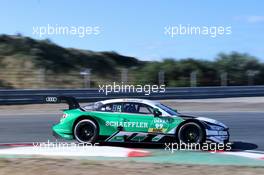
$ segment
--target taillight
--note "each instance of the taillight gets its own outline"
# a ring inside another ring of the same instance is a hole
[[[64,113],[62,117],[62,118],[66,118],[67,116],[68,115]]]

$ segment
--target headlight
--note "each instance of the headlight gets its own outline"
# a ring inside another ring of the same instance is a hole
[[[210,129],[213,130],[222,131],[226,128],[220,126],[214,125],[209,125]]]

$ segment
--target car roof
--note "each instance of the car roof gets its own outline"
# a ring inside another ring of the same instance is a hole
[[[153,101],[145,99],[128,98],[127,98],[122,98],[118,99],[112,99],[100,101],[101,103],[106,104],[111,103],[126,102],[130,102],[141,103],[151,105],[159,104],[159,102],[155,101]]]

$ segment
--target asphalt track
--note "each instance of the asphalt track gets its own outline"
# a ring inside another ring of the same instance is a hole
[[[15,114],[13,115],[0,115],[0,143],[7,143],[30,142],[39,142],[56,141],[56,139],[52,136],[51,127],[58,122],[60,118],[60,114]],[[230,127],[230,141],[234,142],[234,149],[251,150],[259,150],[264,151],[264,112],[227,112],[200,112],[198,113],[188,113],[188,114],[201,116],[213,118],[223,122]]]

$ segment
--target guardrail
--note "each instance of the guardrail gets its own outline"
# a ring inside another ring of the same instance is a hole
[[[109,93],[107,96],[103,93],[99,92],[99,90],[94,88],[90,89],[49,89],[35,90],[31,89],[15,90],[0,90],[0,105],[25,104],[39,104],[44,103],[44,97],[49,96],[59,96],[63,95],[68,96],[73,96],[81,102],[90,102],[114,98],[141,98],[157,100],[162,99],[192,99],[215,98],[238,97],[245,97],[264,96],[264,86],[229,86],[225,87],[183,87],[167,88],[164,93],[152,93],[149,95],[144,95],[144,93]]]

